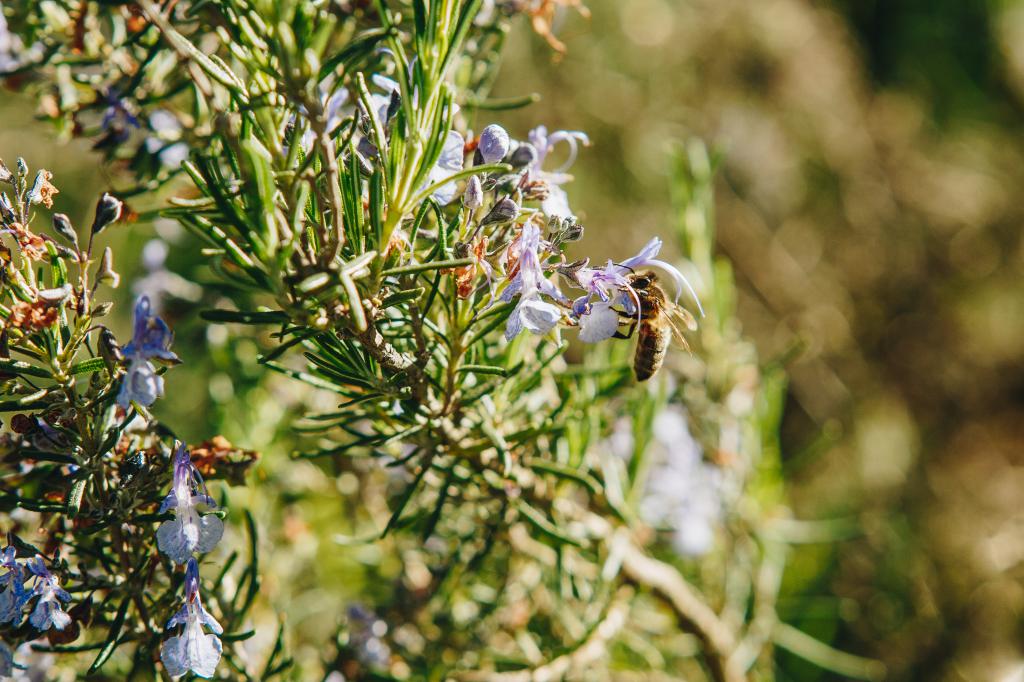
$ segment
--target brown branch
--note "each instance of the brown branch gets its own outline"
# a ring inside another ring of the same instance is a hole
[[[724,624],[712,608],[704,602],[701,596],[673,566],[648,556],[622,531],[613,538],[613,551],[618,553],[622,561],[621,571],[624,578],[635,585],[649,589],[671,607],[682,627],[696,636],[700,641],[710,671],[717,682],[745,682],[747,678],[743,671],[730,663],[730,658],[736,647],[736,639],[730,628]]]
[[[403,374],[406,378],[406,382],[412,390],[414,397],[423,404],[427,398],[428,379],[423,369],[412,357],[397,350],[385,339],[372,321],[365,331],[358,334],[357,338],[378,363],[386,370],[394,374]]]

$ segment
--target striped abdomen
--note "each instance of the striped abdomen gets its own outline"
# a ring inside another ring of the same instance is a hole
[[[671,330],[669,326],[659,323],[660,319],[655,316],[650,319],[643,319],[639,326],[638,339],[634,363],[634,372],[638,381],[644,381],[652,377],[662,365],[671,340]]]

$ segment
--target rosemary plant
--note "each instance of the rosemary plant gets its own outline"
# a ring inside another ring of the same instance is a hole
[[[679,153],[675,184],[680,221],[633,254],[599,264],[565,255],[589,250],[585,232],[568,200],[569,169],[589,140],[579,131],[508,131],[485,116],[532,99],[489,100],[504,36],[519,15],[549,37],[556,0],[411,0],[407,2],[224,0],[79,3],[55,1],[17,4],[8,20],[30,53],[10,70],[39,94],[43,112],[69,134],[89,137],[127,181],[115,194],[151,203],[200,239],[228,306],[202,313],[205,321],[272,336],[258,362],[318,394],[331,393],[335,408],[302,419],[300,456],[336,473],[357,457],[387,471],[388,516],[370,534],[391,536],[399,556],[415,547],[418,578],[393,584],[387,601],[351,610],[322,672],[290,670],[282,628],[271,651],[247,648],[246,614],[260,585],[256,559],[229,581],[236,555],[199,575],[197,557],[217,544],[226,499],[215,502],[201,481],[237,454],[212,444],[187,455],[145,409],[163,392],[158,361],[174,362],[168,330],[141,299],[136,308],[136,337],[121,351],[102,325],[95,283],[116,280],[107,254],[94,271],[93,237],[120,212],[120,201],[104,196],[84,251],[66,218],[54,219],[59,240],[29,233],[29,209],[54,191],[45,172],[30,188],[24,170],[8,176],[16,190],[3,224],[19,244],[4,268],[4,355],[17,350],[26,360],[4,359],[6,410],[21,413],[5,459],[20,468],[3,474],[4,504],[36,515],[11,514],[9,524],[43,529],[40,548],[12,533],[14,584],[25,571],[17,557],[41,557],[39,584],[59,576],[71,594],[36,586],[37,605],[74,603],[62,628],[17,623],[2,631],[7,650],[29,640],[34,651],[99,651],[89,671],[96,674],[118,652],[118,675],[268,678],[531,680],[616,678],[616,671],[661,669],[681,679],[770,679],[775,644],[852,676],[877,676],[872,664],[840,653],[777,620],[774,612],[788,543],[809,528],[785,519],[775,441],[785,379],[777,369],[763,369],[739,331],[729,264],[713,257],[712,158],[697,142]],[[642,383],[634,375],[630,331],[645,345],[674,334],[672,317],[686,349],[650,357],[655,377]],[[687,261],[659,260],[663,237],[678,244]],[[644,272],[661,276],[661,297],[652,297]],[[566,355],[578,338],[586,348],[583,362]]]

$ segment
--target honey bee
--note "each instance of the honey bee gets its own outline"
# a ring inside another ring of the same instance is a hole
[[[639,315],[631,315],[631,328],[623,337],[629,339],[638,326],[637,343],[634,360],[634,373],[638,381],[645,381],[653,377],[663,364],[668,348],[674,336],[687,351],[689,347],[676,321],[680,322],[688,329],[692,330],[696,328],[696,321],[690,313],[670,299],[660,285],[657,275],[651,272],[629,274],[628,279],[630,286],[636,294],[639,305]]]

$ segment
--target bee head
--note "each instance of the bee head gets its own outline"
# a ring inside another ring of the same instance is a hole
[[[657,283],[658,279],[656,275],[652,272],[643,272],[630,275],[630,284],[635,289],[642,290],[650,288],[653,285]]]

